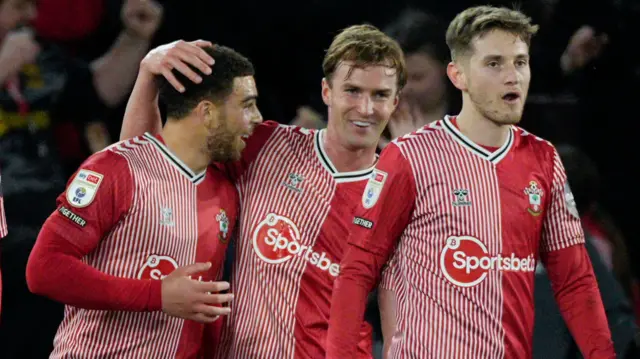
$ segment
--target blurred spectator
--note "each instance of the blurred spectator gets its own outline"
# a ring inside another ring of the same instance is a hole
[[[638,330],[629,300],[631,281],[627,254],[622,240],[616,232],[614,224],[608,220],[601,222],[602,216],[596,223],[586,224],[593,220],[593,214],[597,207],[598,172],[592,162],[575,147],[565,145],[556,147],[565,166],[568,178],[574,197],[566,200],[575,200],[577,209],[581,213],[585,231],[586,247],[593,265],[594,272],[601,293],[618,358],[626,359],[637,358],[639,353],[635,339]],[[536,271],[535,300],[536,320],[534,334],[534,358],[578,359],[582,357],[566,326],[555,302],[550,283],[543,267],[539,265]],[[609,233],[606,239],[598,236],[591,228],[599,228],[598,233]],[[614,273],[606,263],[613,263]],[[603,250],[603,243],[608,249]]]
[[[570,185],[574,194],[574,198],[583,223],[585,233],[592,241],[592,245],[597,251],[603,263],[609,271],[612,271],[622,288],[628,300],[633,303],[637,322],[640,323],[640,298],[637,279],[630,265],[630,256],[627,250],[626,242],[621,232],[612,219],[599,203],[600,185],[600,175],[595,164],[586,154],[575,147],[567,145],[562,145],[557,148],[566,169]]]
[[[452,90],[452,86],[446,75],[446,68],[450,58],[449,52],[445,42],[446,25],[437,18],[429,14],[415,9],[410,8],[405,10],[385,29],[386,33],[398,41],[405,53],[408,73],[408,81],[402,92],[399,105],[383,134],[379,147],[383,148],[391,140],[411,132],[429,123],[442,119],[448,113],[455,114],[459,109],[459,96]]]
[[[4,302],[0,328],[0,358],[39,358],[48,357],[55,332],[62,314],[62,306],[28,293],[25,281],[25,267],[28,256],[43,222],[55,208],[55,197],[64,190],[64,175],[52,141],[51,127],[60,120],[73,119],[85,122],[95,120],[104,109],[119,104],[128,93],[137,72],[139,62],[145,54],[162,18],[162,8],[152,1],[126,0],[121,11],[124,29],[109,51],[90,64],[68,57],[59,47],[35,38],[33,31],[26,27],[36,14],[36,0],[0,0],[0,82],[3,86],[0,90],[0,165],[9,233],[1,242]]]

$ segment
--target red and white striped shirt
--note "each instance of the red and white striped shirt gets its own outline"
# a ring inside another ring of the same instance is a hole
[[[341,173],[336,170],[323,149],[324,131],[316,131],[266,122],[256,128],[248,141],[241,161],[232,170],[240,196],[241,208],[236,254],[231,280],[231,290],[234,294],[232,310],[224,327],[217,358],[262,358],[266,359],[323,358],[331,303],[333,283],[340,270],[339,264],[346,246],[349,225],[354,222],[365,226],[370,225],[353,217],[353,213],[368,179],[374,172],[373,168],[355,172]],[[361,321],[358,326],[358,357],[371,358],[372,334],[370,326]]]
[[[376,168],[387,174],[387,180],[370,187],[363,196],[363,203],[355,214],[376,224],[372,229],[352,226],[350,241],[352,246],[341,264],[343,271],[334,291],[328,342],[328,358],[349,358],[355,338],[351,332],[362,315],[364,294],[375,284],[380,270],[395,247],[391,274],[385,273],[386,280],[396,280],[391,287],[396,293],[396,331],[390,347],[390,358],[530,358],[532,353],[534,272],[536,262],[541,259],[550,267],[559,268],[554,253],[581,269],[576,278],[552,278],[565,295],[575,294],[575,298],[564,298],[560,306],[563,311],[568,300],[581,311],[574,316],[596,328],[599,340],[594,340],[588,329],[576,328],[576,320],[569,324],[574,336],[582,330],[585,335],[576,339],[582,350],[598,348],[609,354],[612,350],[606,319],[595,280],[583,246],[584,238],[576,208],[559,157],[551,144],[513,126],[504,145],[492,152],[473,143],[460,132],[449,117],[395,141],[385,149]],[[579,259],[574,261],[574,252],[562,252],[572,247],[578,249]]]
[[[47,221],[45,227],[52,229],[86,254],[82,260],[102,273],[115,277],[152,281],[160,280],[177,268],[197,262],[212,262],[211,270],[200,277],[203,281],[214,280],[223,263],[226,246],[233,230],[237,211],[237,193],[233,185],[222,172],[211,166],[201,173],[194,173],[165,146],[160,138],[147,135],[118,143],[92,156],[83,164],[70,182],[65,193],[60,196],[58,209]],[[55,337],[52,358],[69,358],[73,357],[94,358],[114,357],[123,358],[196,358],[201,348],[204,325],[166,315],[157,308],[140,312],[84,309],[79,306],[66,305],[64,318]],[[98,282],[89,284],[84,291],[92,291],[92,287],[104,285]]]

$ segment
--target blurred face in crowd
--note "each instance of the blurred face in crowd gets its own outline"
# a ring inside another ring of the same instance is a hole
[[[9,32],[22,25],[26,25],[34,19],[36,15],[36,0],[0,0],[0,38],[3,38]]]
[[[449,65],[448,72],[450,78],[456,87],[463,91],[463,102],[470,102],[476,111],[491,121],[500,124],[517,124],[521,118],[530,83],[529,49],[527,44],[518,36],[510,32],[499,30],[493,30],[475,38],[471,44],[473,49],[457,61]]]
[[[322,95],[324,103],[328,106],[328,126],[333,128],[343,145],[353,150],[376,147],[381,135],[398,103],[397,79],[396,70],[382,65],[375,65],[363,67],[357,67],[351,62],[341,62],[330,79],[322,79]]]
[[[421,112],[426,113],[438,108],[446,99],[447,88],[446,67],[443,63],[423,51],[406,55],[406,61],[408,76],[407,83],[403,89],[401,95],[402,99],[407,101],[412,106],[417,106]]]
[[[252,133],[254,126],[262,122],[262,116],[257,106],[257,88],[253,76],[235,77],[232,92],[223,102],[216,106],[204,100],[199,106],[203,106],[205,113],[204,129],[207,140],[207,146],[206,150],[211,156],[213,161],[220,162],[240,159],[241,153],[245,146],[244,138]]]

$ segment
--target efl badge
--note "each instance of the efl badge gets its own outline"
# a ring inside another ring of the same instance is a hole
[[[85,207],[92,203],[103,179],[103,175],[93,171],[81,169],[78,172],[71,183],[67,188],[66,195],[67,200],[71,206],[79,208]]]
[[[227,241],[227,237],[229,226],[229,222],[228,218],[224,209],[220,209],[220,213],[216,215],[216,220],[219,224],[219,232],[218,236],[219,240],[223,242],[223,243]]]
[[[524,193],[529,196],[529,201],[530,205],[527,209],[530,214],[534,216],[539,216],[542,212],[541,201],[542,195],[543,197],[544,191],[538,185],[536,181],[531,181],[528,187],[524,189]]]
[[[362,199],[362,204],[365,209],[369,209],[373,207],[378,200],[380,196],[385,181],[387,177],[387,173],[376,169],[374,169],[368,182],[365,188]]]

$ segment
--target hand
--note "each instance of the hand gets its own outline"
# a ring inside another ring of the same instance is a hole
[[[592,27],[585,25],[578,29],[571,38],[561,58],[561,66],[564,72],[568,73],[574,70],[582,68],[600,55],[604,47],[608,42],[608,36],[605,34],[595,35],[595,31]]]
[[[187,66],[187,64],[192,66],[205,74],[211,74],[211,67],[214,63],[214,59],[202,49],[213,46],[211,42],[200,40],[189,42],[180,40],[164,45],[160,46],[150,51],[141,62],[141,72],[145,72],[155,77],[160,75],[164,76],[175,89],[180,92],[184,92],[184,87],[176,78],[172,72],[174,68],[195,83],[201,82],[202,78]]]
[[[121,17],[126,31],[136,37],[147,40],[151,39],[159,27],[161,23],[163,15],[163,7],[154,0],[125,0],[121,12]]]
[[[5,77],[12,76],[19,72],[22,67],[27,64],[34,63],[41,50],[41,49],[37,42],[35,41],[33,32],[28,29],[21,30],[10,32],[5,38],[2,43],[0,51],[0,71],[2,71]]]
[[[204,323],[209,323],[214,321],[221,315],[227,315],[231,312],[229,307],[218,307],[212,305],[230,303],[233,298],[233,294],[222,294],[217,292],[229,289],[229,283],[225,282],[202,282],[191,279],[190,276],[201,272],[207,271],[211,265],[210,263],[198,263],[187,266],[178,268],[162,280],[162,310],[167,314],[172,316]]]
[[[416,106],[412,106],[405,100],[401,99],[388,124],[388,127],[392,140],[410,133],[416,130],[420,125],[419,114]]]
[[[297,126],[302,128],[313,129],[321,129],[327,126],[323,120],[322,115],[310,107],[306,106],[302,106],[297,109],[296,117],[292,120],[291,125]]]

